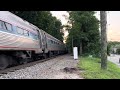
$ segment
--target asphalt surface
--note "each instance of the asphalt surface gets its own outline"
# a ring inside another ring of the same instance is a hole
[[[114,63],[120,67],[120,60],[119,62],[120,58],[120,55],[110,54],[112,55],[108,56],[108,60]]]

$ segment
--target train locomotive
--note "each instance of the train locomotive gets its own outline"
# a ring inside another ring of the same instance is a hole
[[[40,29],[36,26],[19,17],[8,11],[0,11],[0,69],[4,69],[10,66],[17,64],[21,64],[25,63],[39,59],[50,57],[56,55],[63,54],[66,52],[66,48],[64,43],[47,33],[41,29]]]

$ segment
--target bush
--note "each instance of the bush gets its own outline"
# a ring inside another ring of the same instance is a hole
[[[107,55],[111,56],[110,55],[110,45],[108,45],[107,48]]]
[[[120,54],[120,49],[117,49],[116,53],[117,51],[117,54]]]

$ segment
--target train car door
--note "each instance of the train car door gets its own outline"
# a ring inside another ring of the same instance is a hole
[[[47,48],[47,40],[45,32],[44,34],[45,44],[45,48]]]
[[[42,49],[45,51],[47,47],[46,36],[45,32],[43,31],[41,32],[42,36]]]
[[[38,30],[39,34],[39,38],[40,48],[42,48],[42,39],[41,36],[42,38],[41,32],[42,31]]]

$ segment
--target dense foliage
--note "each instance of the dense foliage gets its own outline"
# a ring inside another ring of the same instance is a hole
[[[63,35],[64,35],[62,31],[62,27],[63,28],[60,20],[59,20],[55,17],[53,17],[51,13],[49,12],[51,11],[10,11],[13,13],[24,19],[29,22],[35,25],[41,29],[42,29],[48,33],[62,41],[63,41]]]
[[[120,54],[120,42],[116,41],[110,41],[109,43],[108,41],[108,46],[109,50],[108,51],[109,53]],[[116,48],[116,52],[115,53],[114,48]]]
[[[69,25],[70,23],[72,27],[71,28],[67,26],[69,34],[67,41],[68,48],[71,49],[68,51],[72,51],[72,40],[73,42],[73,46],[77,46],[79,50],[79,52],[81,55],[85,54],[100,55],[100,38],[99,27],[99,23],[98,19],[94,16],[95,12],[93,11],[70,11],[68,12],[70,16],[69,17]]]

